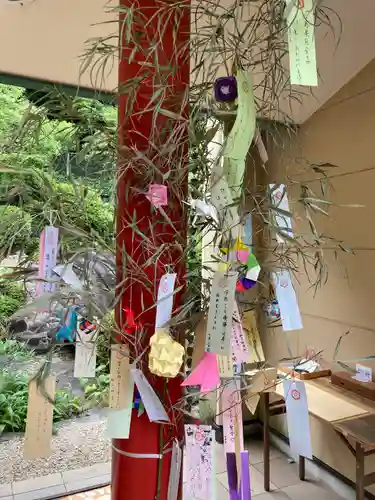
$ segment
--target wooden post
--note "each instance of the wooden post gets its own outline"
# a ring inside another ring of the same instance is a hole
[[[138,346],[130,345],[133,358],[148,346],[150,336],[154,333],[157,290],[161,276],[167,272],[177,272],[176,289],[180,288],[174,299],[174,308],[180,306],[185,280],[185,263],[183,253],[186,247],[186,210],[181,200],[187,193],[187,109],[182,107],[189,86],[189,61],[187,43],[190,31],[189,4],[181,2],[170,7],[155,0],[120,0],[120,38],[122,42],[119,70],[119,141],[117,227],[117,271],[118,293],[121,297],[116,316],[120,329],[126,327],[125,309],[131,309],[137,322],[141,325],[143,336]],[[183,430],[181,412],[171,410],[182,396],[181,378],[167,380],[147,373],[147,353],[143,358],[142,368],[169,413],[173,425],[162,425],[150,422],[146,414],[138,417],[137,410],[133,410],[129,440],[113,440],[112,480],[112,500],[167,500],[171,456],[170,449],[175,438],[181,439]],[[150,204],[145,196],[150,182],[168,185],[168,206],[163,207],[168,218]],[[160,152],[178,126],[179,140],[184,145],[172,153]],[[179,114],[182,118],[172,123],[171,115]],[[160,250],[156,259],[151,259],[155,249]],[[164,113],[155,113],[156,106],[163,109]],[[153,172],[149,164],[155,164],[157,168]],[[164,68],[166,79],[159,72]],[[172,185],[178,177],[178,186]],[[173,69],[168,72],[168,64]]]

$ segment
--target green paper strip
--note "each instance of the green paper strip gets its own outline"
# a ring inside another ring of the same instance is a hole
[[[223,154],[224,158],[224,171],[233,199],[240,197],[241,193],[245,169],[245,161],[255,133],[256,123],[256,112],[251,75],[246,71],[238,71],[237,75],[238,97],[238,108],[235,122],[227,138]]]
[[[318,86],[315,40],[314,0],[301,0],[301,2],[294,0],[287,0],[286,5],[288,32],[290,75],[291,84],[310,86]]]
[[[250,252],[246,265],[248,269],[251,269],[255,267],[259,266],[259,264],[254,254]]]

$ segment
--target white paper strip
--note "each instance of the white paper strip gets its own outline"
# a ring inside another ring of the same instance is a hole
[[[147,414],[151,422],[158,421],[169,421],[169,418],[159,398],[142,372],[138,369],[133,368],[131,371],[135,385],[136,385],[145,408]]]
[[[292,380],[283,380],[286,405],[286,412],[288,429],[288,433],[291,451],[296,455],[300,455],[312,459],[312,450],[308,406],[307,397],[304,383],[302,381]]]
[[[279,209],[290,213],[289,205],[285,185],[283,184],[278,185],[274,184],[269,185],[271,192],[271,201],[274,206]],[[273,218],[275,222],[275,226],[282,232],[288,236],[293,238],[292,224],[291,217],[272,211]],[[284,240],[280,234],[276,233],[277,242],[281,244],[284,243]]]
[[[95,377],[96,373],[96,360],[97,356],[95,339],[97,334],[93,333],[94,334],[81,334],[79,339],[77,335],[77,338],[75,348],[74,373],[74,378],[91,378]]]
[[[182,458],[182,451],[177,441],[174,441],[172,451],[170,470],[168,489],[168,493],[167,500],[177,500],[178,496],[179,487],[181,470]]]
[[[177,274],[166,274],[161,277],[161,279],[159,284],[156,311],[156,317],[155,328],[159,328],[163,327],[166,323],[170,321],[172,314],[174,295],[173,295],[176,278]]]
[[[223,169],[219,167],[216,167],[213,177],[213,184],[211,190],[211,203],[216,208],[219,218],[222,222],[223,232],[230,232],[233,239],[235,239],[240,236],[241,230],[240,220],[237,207],[233,205],[233,201],[228,184],[224,176]]]
[[[279,306],[282,325],[284,331],[298,330],[303,328],[300,312],[296,295],[291,279],[289,271],[285,270],[273,273],[273,280],[275,288],[275,293]]]
[[[231,354],[231,338],[232,320],[235,301],[235,290],[237,278],[237,273],[222,273],[218,271],[214,275],[211,292],[207,323],[205,351],[230,356]]]
[[[214,489],[215,474],[214,465],[214,432],[211,426],[205,425],[198,426],[196,425],[185,425],[185,432],[186,454],[184,469],[186,475],[183,482],[187,482],[189,490],[189,496],[197,500],[208,500],[213,499]]]

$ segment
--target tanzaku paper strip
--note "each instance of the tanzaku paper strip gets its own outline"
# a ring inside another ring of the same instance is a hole
[[[251,74],[247,71],[238,71],[237,75],[238,93],[238,108],[235,122],[227,138],[223,153],[224,159],[224,175],[226,176],[231,194],[233,199],[239,198],[241,194],[245,168],[246,157],[252,142],[254,136],[256,125],[256,113]]]
[[[315,10],[314,6],[315,0],[305,0],[302,2],[295,0],[286,0],[286,5],[288,33],[290,76],[291,83],[297,85],[314,86],[318,86],[315,39]]]

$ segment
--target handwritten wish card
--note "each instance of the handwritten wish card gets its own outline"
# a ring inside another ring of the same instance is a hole
[[[226,178],[224,176],[223,169],[219,166],[217,166],[214,171],[211,192],[211,202],[216,209],[220,220],[221,220],[224,232],[231,232],[231,234],[234,238],[240,235],[241,230],[239,217],[237,207],[233,205],[233,201]]]
[[[39,458],[47,458],[52,454],[51,445],[53,422],[53,404],[44,396],[42,387],[38,387],[36,380],[32,380],[29,384],[28,402],[24,448],[24,459],[29,460]],[[43,388],[53,402],[55,394],[55,376],[49,376],[43,383]]]
[[[226,453],[235,453],[239,451],[235,449],[237,440],[241,452],[244,448],[242,412],[242,403],[241,394],[239,388],[239,382],[234,379],[233,380],[225,384],[222,389],[221,398],[221,404],[223,425],[224,441],[224,448]]]
[[[132,367],[131,372],[135,385],[136,385],[145,408],[147,414],[151,422],[160,421],[169,421],[169,418],[159,398],[148,381],[143,373],[138,369]]]
[[[161,277],[158,290],[157,302],[156,311],[156,315],[155,328],[160,328],[170,321],[172,314],[174,295],[174,290],[176,278],[177,275],[174,273],[169,273],[171,274],[166,274]]]
[[[306,392],[304,382],[296,380],[283,380],[286,406],[286,411],[288,431],[290,446],[292,453],[312,459],[312,450],[310,429],[308,405]]]
[[[315,13],[314,0],[303,0],[301,3],[294,0],[286,0],[286,8],[288,31],[289,61],[290,69],[290,77],[291,83],[296,85],[317,86],[318,82],[315,39]]]
[[[132,407],[133,387],[133,383],[130,371],[129,350],[127,346],[118,344],[111,345],[110,376],[109,401],[109,408],[117,410]],[[130,380],[132,384],[128,384]]]
[[[215,273],[212,284],[211,294],[208,314],[206,336],[206,341],[205,348],[206,352],[213,352],[217,354],[231,356],[231,338],[232,320],[235,303],[235,290],[237,278],[237,273],[223,273],[219,271]]]
[[[233,363],[231,357],[227,356],[225,356],[217,355],[217,361],[219,373],[220,378],[232,378],[234,375],[234,370]]]
[[[40,238],[40,244],[39,267],[38,277],[43,280],[52,280],[53,274],[53,269],[55,268],[57,261],[57,257],[59,233],[58,228],[51,226],[46,226],[42,232]],[[47,292],[54,292],[56,287],[56,283],[38,281],[36,288],[36,294],[39,296]]]
[[[250,358],[250,354],[248,345],[245,336],[241,321],[241,317],[238,308],[237,302],[235,300],[234,306],[232,324],[231,336],[232,358],[234,364],[238,364],[242,362],[248,362]]]
[[[76,346],[75,349],[74,372],[74,378],[91,378],[95,377],[96,371],[96,363],[97,353],[96,344],[95,340],[97,336],[96,332],[92,334],[81,334],[79,339],[77,336]]]
[[[296,295],[291,279],[289,271],[286,270],[273,273],[273,279],[276,297],[279,305],[282,325],[284,331],[298,330],[303,328],[300,312]]]
[[[211,426],[205,425],[185,425],[186,457],[184,461],[184,482],[187,482],[189,486],[189,493],[191,497],[197,500],[206,500],[213,498],[215,485],[214,452],[214,432]]]

